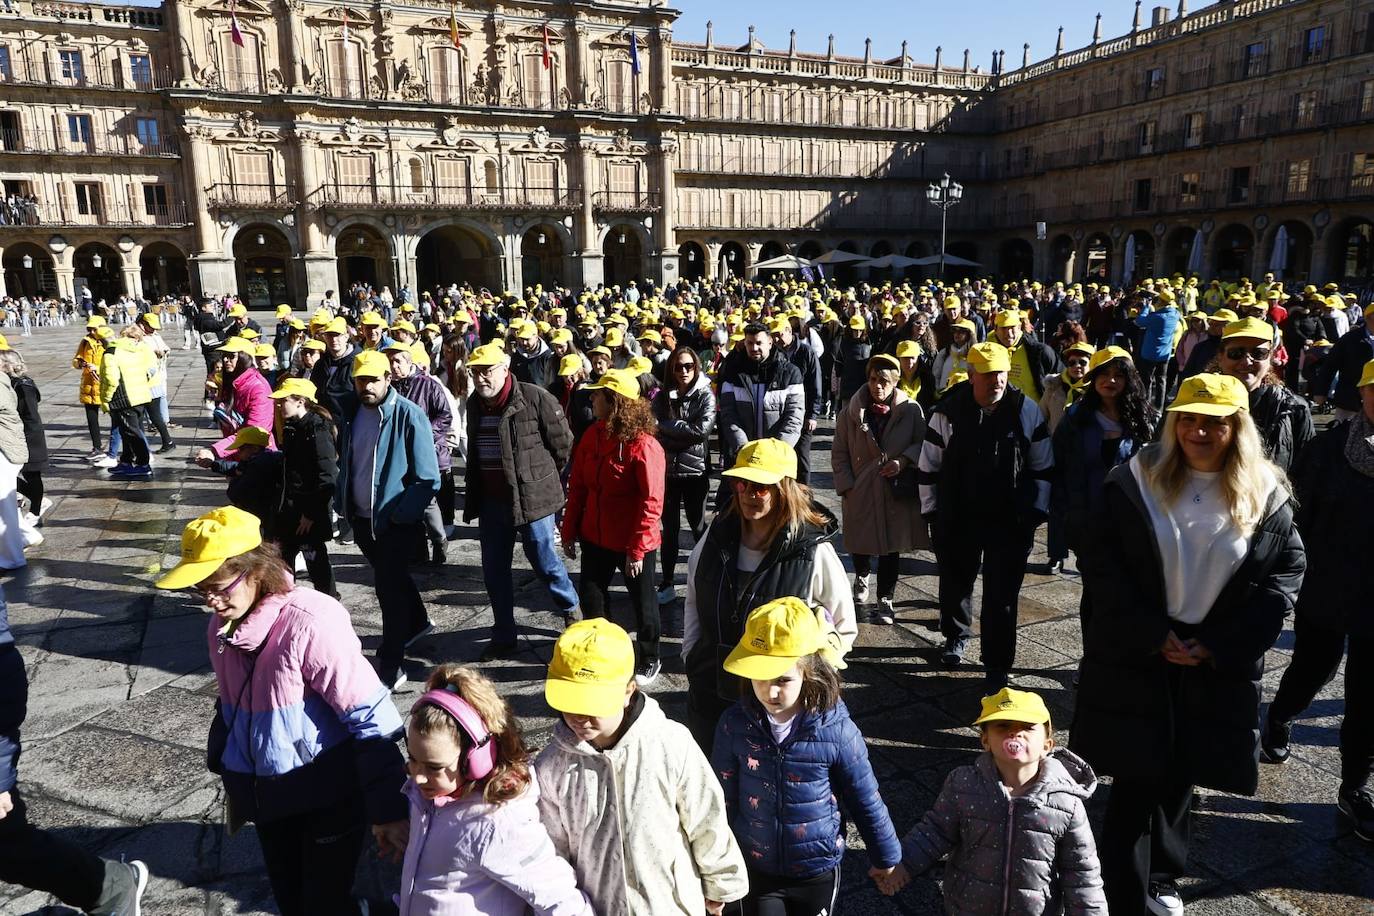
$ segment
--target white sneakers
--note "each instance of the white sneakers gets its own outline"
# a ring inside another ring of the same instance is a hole
[[[853,587],[854,599],[856,604],[866,604],[870,596],[869,576],[859,577],[856,574]]]

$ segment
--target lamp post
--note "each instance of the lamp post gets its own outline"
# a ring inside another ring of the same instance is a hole
[[[947,216],[948,210],[962,202],[963,186],[952,180],[948,173],[944,173],[941,179],[928,185],[926,194],[928,202],[941,210],[941,238],[939,268],[939,280],[944,280],[947,234]]]

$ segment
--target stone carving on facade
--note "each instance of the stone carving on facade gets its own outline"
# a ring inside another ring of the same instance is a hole
[[[461,130],[459,119],[454,116],[443,116],[439,133],[441,141],[445,146],[452,147],[458,144],[461,137]]]
[[[377,39],[376,48],[379,59],[388,59],[392,57],[394,52],[394,37],[388,34],[384,34]]]
[[[284,88],[284,82],[282,74],[279,69],[273,68],[268,71],[266,79],[267,87],[269,94],[280,94]]]
[[[368,77],[369,90],[372,98],[382,98],[387,96],[388,92],[385,80],[380,76],[374,74]]]
[[[362,128],[360,120],[355,116],[347,119],[341,127],[340,132],[349,142],[356,143],[362,136]]]
[[[235,127],[232,134],[242,138],[258,138],[260,131],[260,127],[257,115],[252,110],[244,110],[237,113],[235,117]]]
[[[531,131],[529,138],[529,143],[534,149],[542,151],[548,147],[550,138],[547,128],[540,126]]]
[[[621,128],[616,131],[613,137],[612,145],[615,150],[619,152],[629,152],[631,145],[630,131],[626,128]]]

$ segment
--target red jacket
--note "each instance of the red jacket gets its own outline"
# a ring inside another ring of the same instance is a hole
[[[624,552],[629,560],[636,561],[661,545],[660,519],[663,509],[666,472],[663,448],[654,436],[642,435],[627,443],[610,438],[603,422],[598,420],[584,434],[575,449],[562,525],[562,537],[567,543],[584,540],[608,550]]]

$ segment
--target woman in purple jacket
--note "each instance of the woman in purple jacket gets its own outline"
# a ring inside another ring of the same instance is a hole
[[[193,588],[213,613],[208,628],[209,655],[218,685],[217,711],[210,729],[206,763],[224,780],[228,826],[231,832],[246,822],[255,822],[273,892],[282,916],[358,916],[360,910],[350,891],[369,823],[383,855],[401,856],[407,837],[403,763],[395,742],[402,723],[389,693],[363,655],[346,610],[329,595],[295,585],[276,545],[262,541],[258,517],[229,506],[192,520],[183,533],[181,562],[156,583],[161,589]]]

